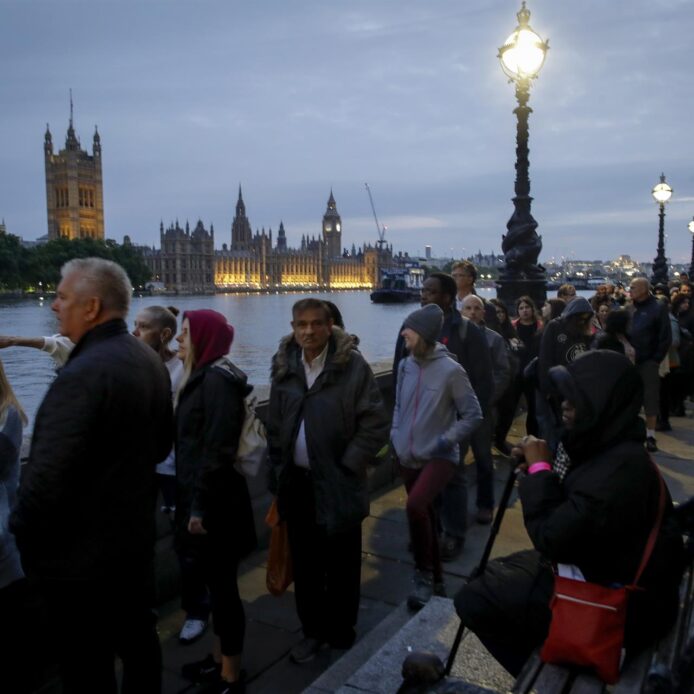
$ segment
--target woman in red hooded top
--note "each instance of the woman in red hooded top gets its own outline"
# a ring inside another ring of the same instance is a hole
[[[195,310],[184,313],[178,353],[184,364],[184,376],[176,398],[176,458],[177,466],[176,541],[179,548],[195,558],[210,594],[215,637],[215,651],[202,661],[182,666],[183,676],[197,682],[212,682],[211,692],[244,692],[244,684],[240,667],[245,627],[245,616],[237,585],[238,562],[255,547],[256,541],[251,502],[245,478],[233,467],[244,417],[244,398],[252,389],[245,376],[227,357],[235,331],[223,315],[211,310]]]

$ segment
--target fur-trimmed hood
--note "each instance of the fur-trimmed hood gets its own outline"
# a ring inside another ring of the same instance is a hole
[[[353,338],[337,326],[333,326],[328,348],[328,362],[338,368],[344,368],[348,363],[351,353],[354,348]],[[291,369],[291,355],[302,352],[292,333],[283,337],[280,341],[278,349],[272,360],[271,377],[273,381],[282,380]]]

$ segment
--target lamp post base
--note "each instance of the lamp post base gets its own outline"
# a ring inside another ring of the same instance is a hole
[[[547,297],[546,279],[500,279],[496,281],[497,289],[497,298],[504,302],[510,315],[516,316],[516,309],[515,302],[520,297],[526,295],[531,297],[539,310],[545,302]]]

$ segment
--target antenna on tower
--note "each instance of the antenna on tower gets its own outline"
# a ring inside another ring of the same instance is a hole
[[[70,99],[70,127],[74,126],[73,125],[73,101],[72,90],[70,87],[69,91]]]

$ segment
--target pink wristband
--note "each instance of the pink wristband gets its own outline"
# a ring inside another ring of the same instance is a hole
[[[529,466],[528,470],[528,474],[534,474],[543,471],[551,471],[552,469],[551,465],[547,462],[539,461]]]

